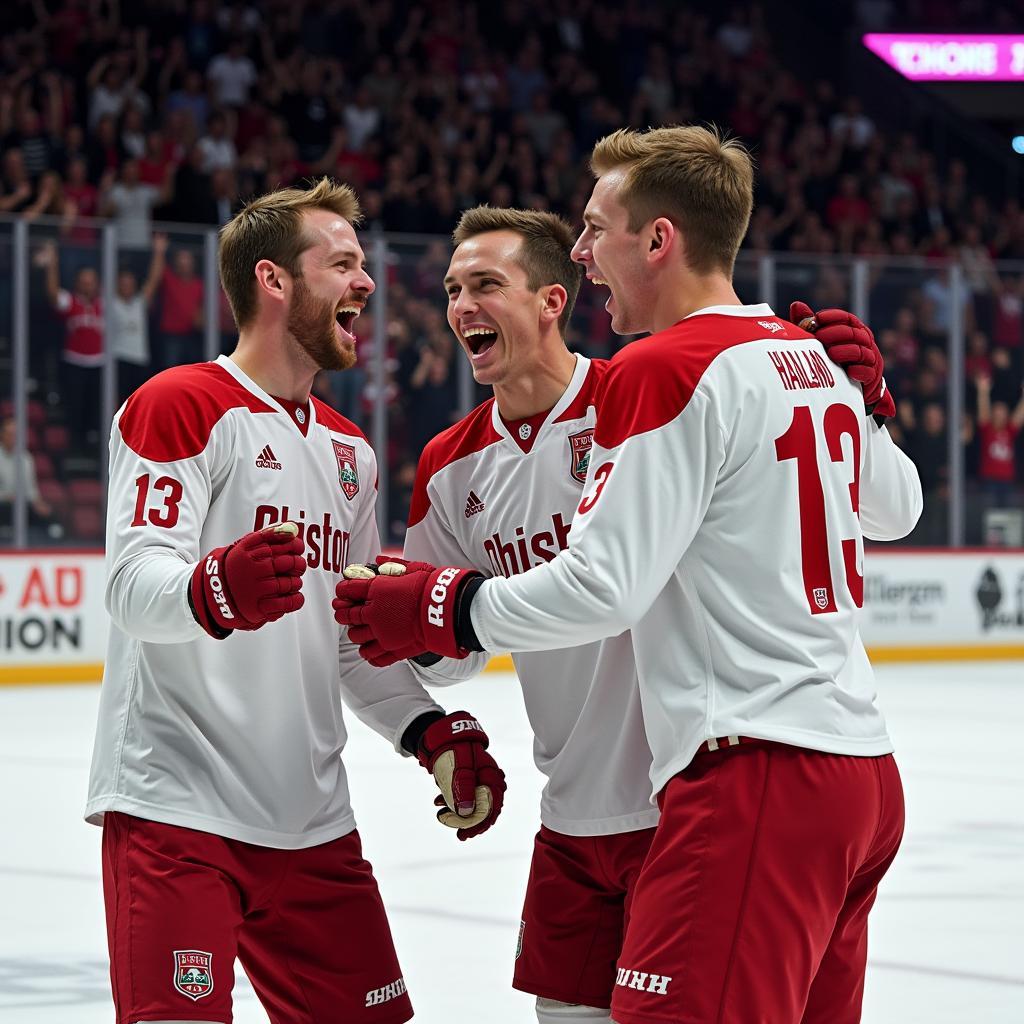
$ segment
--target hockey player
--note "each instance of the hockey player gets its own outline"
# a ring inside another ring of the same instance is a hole
[[[229,358],[170,369],[144,384],[119,411],[111,431],[106,604],[112,619],[86,813],[89,821],[103,824],[103,875],[116,1020],[229,1022],[234,960],[238,955],[272,1021],[293,1024],[343,1020],[397,1024],[413,1016],[380,895],[356,831],[341,754],[346,740],[341,697],[367,722],[434,773],[449,808],[441,817],[464,837],[487,829],[501,809],[504,782],[479,724],[465,712],[446,716],[404,665],[382,673],[371,669],[326,621],[337,578],[354,554],[369,557],[380,547],[373,513],[377,471],[373,452],[357,428],[308,394],[317,370],[349,368],[355,360],[353,324],[374,288],[353,228],[360,212],[352,190],[324,180],[307,193],[289,188],[255,200],[222,233],[221,276],[239,328],[238,346]]]
[[[570,255],[574,239],[569,225],[553,214],[482,207],[464,213],[453,236],[457,246],[445,279],[449,323],[479,383],[493,386],[495,396],[427,444],[419,463],[404,553],[411,560],[472,565],[488,576],[513,576],[553,558],[568,542],[569,528],[585,482],[595,417],[595,394],[608,362],[572,354],[563,336],[583,277]],[[536,996],[540,1024],[606,1021],[632,890],[659,815],[650,802],[650,752],[644,732],[629,632],[617,636],[576,647],[513,656],[534,738],[535,761],[546,780],[519,936],[513,985]],[[463,661],[444,659],[418,671],[428,683],[450,683],[478,672],[488,657],[478,653]]]
[[[757,1019],[779,1024],[851,1024],[859,1019],[866,952],[866,921],[878,883],[896,854],[903,828],[902,790],[858,627],[862,596],[862,536],[892,540],[912,530],[922,509],[918,474],[868,412],[887,399],[869,333],[826,316],[831,341],[865,348],[877,367],[861,389],[829,369],[822,343],[760,305],[742,306],[731,285],[732,268],[752,207],[752,167],[743,148],[702,127],[617,132],[597,144],[591,160],[597,179],[574,255],[595,285],[608,287],[613,330],[653,334],[618,353],[600,384],[589,472],[567,550],[520,576],[488,579],[460,567],[340,584],[335,609],[366,657],[380,663],[426,650],[454,658],[479,650],[528,651],[588,643],[631,627],[646,731],[653,755],[652,780],[662,816],[634,893],[611,1006],[617,1024],[744,1024]]]

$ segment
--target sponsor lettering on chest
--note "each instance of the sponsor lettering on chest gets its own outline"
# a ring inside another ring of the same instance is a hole
[[[255,512],[253,530],[257,531],[280,522],[294,522],[298,527],[298,537],[305,543],[307,564],[312,569],[320,568],[339,575],[349,560],[350,532],[339,527],[330,512],[308,514],[306,510],[287,506],[258,505]]]
[[[507,577],[528,571],[532,567],[554,559],[560,551],[568,547],[568,538],[571,526],[559,512],[551,516],[551,528],[527,535],[524,526],[515,527],[511,537],[504,536],[497,531],[483,542],[484,551],[495,574]]]

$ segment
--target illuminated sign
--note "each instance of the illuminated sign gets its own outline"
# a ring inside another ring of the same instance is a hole
[[[873,34],[863,36],[864,45],[907,79],[922,81],[1024,81],[1024,35]]]

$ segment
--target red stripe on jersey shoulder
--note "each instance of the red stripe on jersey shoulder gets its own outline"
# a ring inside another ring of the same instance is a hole
[[[213,428],[228,411],[235,408],[245,408],[254,413],[273,413],[277,411],[250,392],[223,367],[211,362],[174,367],[160,373],[141,386],[128,400],[119,421],[119,429],[124,443],[143,459],[159,462],[171,462],[194,457],[207,447]]]
[[[594,441],[606,450],[616,448],[630,437],[657,429],[675,419],[686,407],[705,373],[719,355],[736,346],[774,336],[792,338],[799,330],[787,322],[774,317],[744,317],[710,313],[690,317],[663,331],[629,344],[614,356],[602,380],[598,398],[598,414]],[[777,324],[779,329],[776,335],[766,324]]]
[[[310,398],[315,408],[317,421],[333,431],[367,440],[363,431],[355,424],[321,400],[311,395]]]
[[[427,486],[432,476],[446,466],[466,456],[482,450],[502,439],[493,426],[492,413],[494,402],[493,398],[484,402],[456,424],[437,435],[428,442],[420,457],[410,506],[409,523],[410,527],[421,521],[426,515],[430,506]]]
[[[586,377],[582,384],[578,393],[567,408],[558,416],[554,422],[567,422],[585,417],[588,408],[596,403],[599,386],[610,366],[611,361],[604,359],[591,359]]]

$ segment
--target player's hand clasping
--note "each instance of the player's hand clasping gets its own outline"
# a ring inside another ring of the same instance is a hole
[[[489,740],[480,723],[467,712],[461,710],[432,723],[421,736],[416,754],[419,764],[432,773],[441,793],[434,802],[440,809],[436,817],[442,824],[458,830],[458,839],[463,841],[483,833],[494,823],[501,811],[506,787],[504,774],[487,751]]]
[[[303,541],[299,538],[297,524],[286,522],[244,536],[233,543],[213,550],[200,560],[192,575],[189,594],[194,615],[198,623],[214,638],[223,639],[236,629],[254,630],[302,607],[301,578],[307,567]]]
[[[893,397],[886,387],[884,377],[884,360],[871,331],[856,315],[840,309],[824,309],[815,313],[805,302],[797,301],[790,305],[790,321],[814,335],[822,344],[829,358],[842,367],[849,377],[862,385],[867,413],[880,417],[893,417],[896,411]]]
[[[459,591],[468,580],[481,575],[474,570],[454,567],[438,568],[421,563],[411,563],[416,569],[399,575],[373,574],[373,567],[360,567],[365,573],[351,573],[363,578],[345,578],[338,584],[333,605],[337,623],[348,627],[349,640],[358,645],[360,655],[373,666],[384,667],[401,660],[431,652],[444,657],[464,658],[469,652],[458,645],[456,630]],[[384,568],[378,558],[378,568]]]

